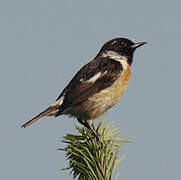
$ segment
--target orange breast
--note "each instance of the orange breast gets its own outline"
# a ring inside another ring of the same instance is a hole
[[[101,115],[111,107],[115,104],[117,103],[117,102],[123,94],[126,89],[130,78],[131,72],[129,65],[126,70],[123,70],[123,71],[119,78],[114,82],[112,86],[105,89],[95,94],[83,103],[82,104],[81,106],[82,110],[86,111],[90,118],[93,119]]]

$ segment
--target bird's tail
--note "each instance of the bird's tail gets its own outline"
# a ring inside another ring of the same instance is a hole
[[[40,118],[51,115],[56,115],[56,114],[59,110],[60,106],[56,105],[51,105],[53,106],[50,106],[39,114],[32,119],[21,126],[22,127],[24,128],[39,120]]]

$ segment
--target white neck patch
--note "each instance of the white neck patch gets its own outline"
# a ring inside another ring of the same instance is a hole
[[[101,57],[108,57],[115,60],[120,62],[122,65],[124,70],[126,70],[128,66],[127,58],[126,57],[119,54],[113,51],[107,51],[101,55],[103,56]]]

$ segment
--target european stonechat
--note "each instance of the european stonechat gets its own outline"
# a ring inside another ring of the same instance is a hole
[[[53,104],[29,121],[22,125],[22,127],[26,127],[30,125],[41,118],[45,116],[52,116],[67,115],[75,117],[81,124],[90,129],[97,138],[97,134],[91,125],[93,120],[97,118],[114,105],[116,104],[126,89],[130,78],[131,72],[130,67],[133,61],[133,56],[135,49],[147,43],[145,42],[134,43],[130,40],[125,38],[115,38],[105,43],[95,58],[80,69],[69,83],[62,92]]]

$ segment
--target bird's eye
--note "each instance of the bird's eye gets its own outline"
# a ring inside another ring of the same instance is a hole
[[[121,44],[122,46],[126,46],[126,42],[122,41]]]

